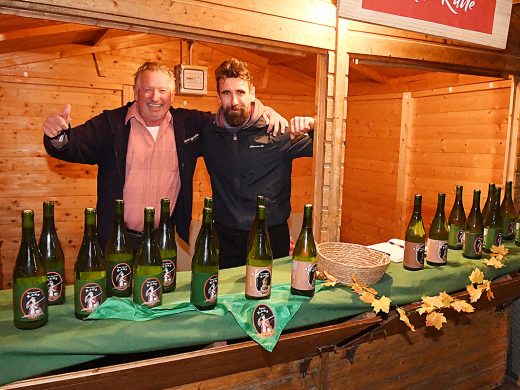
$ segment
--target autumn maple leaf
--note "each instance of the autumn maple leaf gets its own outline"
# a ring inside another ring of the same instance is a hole
[[[502,255],[504,256],[508,254],[509,250],[503,245],[498,246],[492,245],[491,251],[493,254]]]
[[[482,283],[484,279],[484,275],[482,271],[479,270],[481,269],[476,268],[475,269],[471,274],[469,277],[470,281],[473,283],[477,284],[481,284]]]
[[[454,300],[455,299],[445,292],[443,292],[439,294],[439,297],[442,299],[443,307],[450,307],[450,305]]]
[[[487,266],[491,266],[495,268],[495,269],[499,269],[503,267],[504,267],[504,265],[496,256],[492,256],[489,260],[485,260],[484,262]]]
[[[379,311],[385,312],[383,313],[388,313],[390,309],[390,306],[391,300],[387,297],[383,295],[380,299],[375,299],[371,304],[376,315]]]
[[[458,312],[462,312],[469,313],[474,312],[474,307],[470,304],[464,300],[454,300],[450,305],[451,308]]]
[[[480,298],[482,293],[482,288],[481,290],[480,286],[476,288],[471,284],[467,286],[466,287],[466,288],[470,296],[470,302],[475,303],[473,302],[477,302]]]
[[[444,299],[440,296],[439,295],[432,297],[428,296],[424,296],[422,297],[422,301],[428,306],[430,306],[439,309],[444,307],[445,306],[443,300]]]
[[[399,314],[399,319],[406,324],[411,331],[415,332],[415,327],[411,324],[409,319],[404,309],[397,307],[397,309],[396,309]]]
[[[373,295],[366,292],[362,292],[359,296],[360,300],[364,302],[369,304],[373,304],[373,303],[376,299]]]
[[[443,323],[447,323],[447,321],[445,317],[442,313],[436,312],[431,312],[433,313],[429,313],[426,317],[426,326],[433,326],[438,330],[440,330],[443,324]]]

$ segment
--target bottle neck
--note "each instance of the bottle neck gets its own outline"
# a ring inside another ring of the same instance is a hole
[[[312,228],[312,207],[310,206],[306,206],[304,210],[304,216],[302,225],[302,229],[306,229],[311,230]]]
[[[416,196],[414,200],[414,205],[413,214],[416,216],[421,216],[421,210],[422,202],[422,198]]]
[[[473,202],[472,209],[475,210],[480,210],[480,191],[475,191],[474,194],[473,198]]]
[[[43,220],[42,229],[45,230],[54,230],[55,228],[54,215],[54,206],[52,203],[44,202],[43,209]]]
[[[463,190],[461,186],[458,186],[456,192],[456,197],[455,201],[458,203],[462,202],[462,200]]]
[[[436,214],[444,214],[445,204],[445,197],[443,196],[439,196],[437,206]]]
[[[34,216],[29,214],[23,213],[22,218],[22,242],[29,243],[35,242]]]

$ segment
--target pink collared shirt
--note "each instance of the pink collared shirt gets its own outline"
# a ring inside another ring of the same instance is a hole
[[[128,228],[137,231],[142,231],[144,226],[144,207],[151,206],[155,208],[155,227],[157,227],[160,219],[160,199],[169,197],[172,211],[174,209],[180,189],[180,179],[178,159],[171,113],[167,113],[160,125],[156,141],[146,127],[135,102],[128,110],[125,123],[130,121],[131,127],[126,158],[126,177],[123,192],[123,196],[125,203],[125,221]]]

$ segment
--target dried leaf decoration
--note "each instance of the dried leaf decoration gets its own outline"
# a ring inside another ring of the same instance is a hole
[[[406,324],[411,331],[415,332],[415,327],[411,324],[409,319],[407,315],[405,310],[399,307],[396,308],[398,309],[396,309],[399,314],[399,319]]]
[[[319,271],[316,271],[316,278],[321,279],[319,280],[323,280],[326,282],[322,285],[324,286],[328,286],[333,287],[337,284],[337,278],[334,277],[324,270],[323,272]]]
[[[477,302],[480,298],[482,293],[482,289],[478,287],[476,288],[472,285],[474,284],[469,284],[471,285],[466,286],[466,288],[470,296],[470,302],[473,302],[471,303]]]
[[[464,300],[454,300],[450,305],[455,311],[460,312],[471,313],[475,310],[473,306],[466,301]]]
[[[495,269],[499,269],[505,266],[504,265],[496,256],[495,256],[493,256],[489,259],[482,262],[488,266],[491,266],[495,268]]]
[[[475,268],[475,269],[471,274],[469,277],[470,281],[474,284],[479,284],[483,283],[484,277],[484,273],[477,268]]]
[[[383,295],[380,299],[376,299],[371,304],[376,315],[379,311],[385,312],[383,313],[388,313],[390,309],[391,300],[387,297]]]
[[[498,246],[492,245],[491,252],[495,255],[500,255],[505,256],[508,254],[509,250],[503,245]]]
[[[443,324],[448,322],[447,321],[445,317],[442,313],[438,312],[432,312],[426,316],[426,326],[434,326],[437,330],[441,329]]]

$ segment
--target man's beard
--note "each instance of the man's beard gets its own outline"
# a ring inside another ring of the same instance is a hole
[[[242,125],[249,119],[250,111],[244,107],[241,107],[237,110],[233,110],[230,106],[224,110],[224,116],[228,124],[233,127],[237,127]]]

